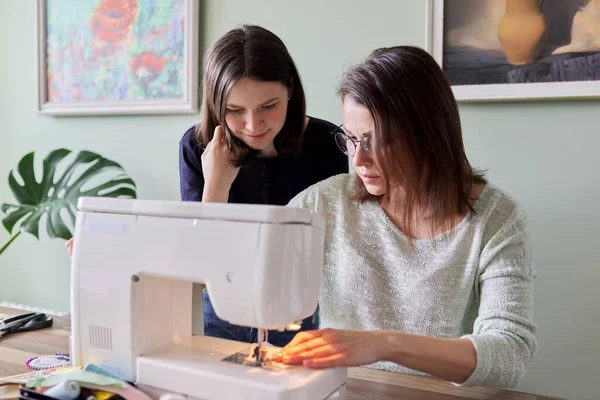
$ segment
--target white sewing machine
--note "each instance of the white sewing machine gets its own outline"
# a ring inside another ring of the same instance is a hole
[[[255,344],[245,343],[192,334],[192,283],[204,283],[218,317],[233,324],[264,329],[281,329],[314,313],[318,302],[324,240],[324,220],[317,215],[303,209],[269,206],[97,198],[79,198],[73,254],[71,284],[71,355],[73,365],[96,364],[132,382],[154,397],[164,393],[175,393],[198,399],[287,399],[341,399],[345,390],[347,369],[310,370],[301,366],[287,367],[271,362],[267,365],[246,365]],[[277,351],[265,345],[268,352]]]

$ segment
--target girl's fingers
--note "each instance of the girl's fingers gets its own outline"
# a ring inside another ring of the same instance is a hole
[[[220,125],[219,125],[215,127],[213,139],[220,143],[221,142],[223,141],[224,136],[223,131]]]

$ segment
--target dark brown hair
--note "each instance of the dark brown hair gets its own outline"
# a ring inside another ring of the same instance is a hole
[[[388,195],[390,187],[401,187],[403,192],[402,216],[406,225],[404,229],[408,237],[413,237],[415,211],[425,209],[430,217],[431,232],[438,227],[452,228],[452,218],[473,211],[470,196],[473,185],[485,183],[484,174],[472,168],[465,154],[458,107],[449,83],[436,61],[424,50],[409,45],[374,50],[365,61],[351,68],[344,76],[338,90],[343,100],[350,100],[368,109],[374,120],[374,156],[383,173]],[[375,198],[366,191],[365,185],[358,180],[357,198],[360,202]],[[378,200],[386,202],[390,198],[385,195]]]
[[[201,114],[201,122],[197,125],[195,135],[199,145],[206,146],[213,136],[216,126],[221,125],[227,138],[231,143],[235,153],[234,163],[239,166],[246,155],[256,155],[257,152],[232,135],[225,122],[226,105],[227,97],[233,85],[243,78],[248,78],[260,81],[279,82],[291,89],[291,96],[288,102],[286,121],[274,141],[275,150],[280,154],[298,154],[302,142],[306,107],[305,95],[297,69],[286,47],[280,38],[265,28],[253,25],[243,25],[238,28],[232,29],[215,42],[208,50],[203,61],[203,74]]]

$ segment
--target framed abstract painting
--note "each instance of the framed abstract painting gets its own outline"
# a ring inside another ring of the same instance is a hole
[[[428,0],[429,11],[428,44],[430,52],[442,67],[452,86],[456,98],[460,101],[537,99],[600,98],[600,0]]]
[[[100,115],[185,114],[198,112],[198,30],[198,0],[87,0],[83,1],[61,0],[38,0],[38,108],[40,113],[53,116]]]

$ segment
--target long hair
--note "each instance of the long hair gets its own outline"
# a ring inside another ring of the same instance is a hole
[[[374,120],[374,158],[382,171],[387,190],[385,195],[377,200],[384,202],[389,200],[390,188],[400,187],[403,195],[401,214],[403,216],[405,233],[413,239],[415,212],[426,210],[429,217],[431,235],[436,227],[452,228],[452,217],[474,211],[471,205],[470,193],[474,184],[486,183],[484,174],[472,168],[466,156],[463,143],[459,111],[449,83],[436,61],[424,50],[410,46],[399,46],[374,50],[366,60],[347,71],[342,79],[338,92],[343,100],[351,100],[368,109]],[[367,191],[363,183],[357,178],[357,199],[362,202],[375,199]]]
[[[296,154],[300,151],[303,135],[306,106],[305,95],[298,71],[287,49],[282,40],[265,28],[253,25],[243,25],[226,33],[209,48],[203,60],[203,81],[202,88],[201,121],[196,127],[195,137],[200,145],[205,146],[212,140],[216,126],[221,125],[232,145],[235,157],[233,162],[239,167],[246,155],[256,155],[257,152],[232,135],[225,121],[227,97],[232,87],[242,78],[248,78],[260,81],[279,82],[291,89],[291,96],[288,102],[286,121],[274,141],[275,150],[280,154]]]

